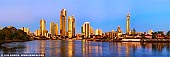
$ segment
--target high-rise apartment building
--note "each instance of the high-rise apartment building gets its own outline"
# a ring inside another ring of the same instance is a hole
[[[58,35],[58,24],[53,22],[50,22],[50,33],[52,37]]]
[[[130,32],[130,13],[128,13],[128,15],[126,17],[126,34],[129,34]]]
[[[90,38],[90,22],[85,22],[82,27],[82,35],[84,35],[84,38]]]
[[[71,38],[75,36],[75,20],[74,16],[69,16],[68,19],[68,37]]]
[[[46,32],[46,21],[43,19],[41,19],[40,22],[40,33],[41,31],[40,35],[42,36],[45,36]]]
[[[66,35],[66,18],[67,14],[66,9],[62,9],[60,13],[60,33],[61,37],[65,37]]]
[[[55,28],[54,29],[55,25],[54,27],[55,23],[54,22],[50,22],[50,33],[52,37],[56,34],[54,33],[55,31],[54,32]]]
[[[55,35],[58,35],[58,26],[57,22],[54,26],[55,30],[54,28],[55,33],[54,31]]]

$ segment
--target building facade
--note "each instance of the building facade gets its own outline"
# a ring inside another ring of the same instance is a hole
[[[75,20],[74,16],[69,16],[68,19],[68,37],[70,38],[75,37]]]
[[[66,35],[66,20],[67,14],[66,9],[62,9],[60,13],[60,35],[61,37],[65,37]]]
[[[94,35],[101,35],[102,37],[102,30],[100,29],[96,29],[96,34]]]
[[[30,29],[25,27],[21,27],[23,28],[19,28],[28,34],[29,36],[30,30]]]
[[[91,25],[90,28],[90,35],[95,35],[95,31],[94,30]]]
[[[126,17],[126,34],[129,34],[130,32],[130,13],[128,13],[128,15]]]
[[[90,22],[85,22],[82,27],[82,35],[84,35],[84,38],[90,38]]]
[[[50,31],[51,37],[53,37],[57,35],[58,35],[58,24],[53,22],[50,22]]]
[[[122,31],[120,27],[121,26],[118,26],[117,31],[117,36],[118,38],[121,37],[122,33]]]
[[[153,31],[154,30],[148,30],[148,34],[151,35],[152,35]]]
[[[58,26],[57,22],[54,26],[55,29],[53,30],[56,32],[54,32],[57,37],[58,34],[58,30],[59,32],[58,27]]]
[[[45,36],[46,32],[46,21],[43,19],[41,19],[40,22],[40,33],[41,31],[40,36]]]
[[[41,32],[40,31],[42,30],[37,29],[35,32],[35,36],[40,36]]]
[[[55,23],[54,22],[50,22],[50,33],[52,38],[55,34],[54,31],[55,33],[54,29],[55,31],[55,25],[54,27]]]

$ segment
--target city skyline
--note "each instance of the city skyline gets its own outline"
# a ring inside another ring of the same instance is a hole
[[[50,22],[55,22],[59,24],[60,22],[60,12],[62,8],[65,8],[66,9],[68,13],[67,16],[74,15],[74,16],[76,20],[76,33],[81,33],[81,26],[85,21],[90,22],[90,25],[95,29],[99,28],[103,30],[103,32],[107,32],[113,30],[115,30],[116,32],[117,26],[121,26],[121,28],[124,34],[126,31],[126,15],[128,14],[128,10],[129,11],[131,15],[130,18],[130,29],[135,28],[137,32],[146,32],[151,29],[154,31],[157,31],[162,30],[166,32],[169,31],[170,27],[170,19],[169,15],[170,11],[169,12],[170,8],[168,8],[168,2],[170,2],[170,1],[167,0],[163,1],[153,1],[154,0],[148,1],[147,2],[145,1],[147,0],[136,3],[133,2],[138,2],[133,0],[131,1],[116,1],[117,2],[110,1],[111,2],[107,1],[91,1],[93,2],[87,1],[81,1],[82,4],[78,3],[73,4],[73,3],[70,2],[76,2],[76,0],[70,1],[66,3],[67,2],[62,1],[60,2],[63,2],[59,4],[59,7],[55,5],[61,1],[45,1],[41,0],[42,1],[35,1],[31,6],[29,3],[33,2],[31,1],[21,1],[17,0],[9,2],[7,1],[1,1],[0,5],[2,8],[1,10],[0,8],[0,12],[3,12],[0,15],[0,21],[1,27],[10,26],[14,26],[18,28],[22,27],[26,27],[30,28],[31,32],[33,32],[37,29],[39,28],[39,20],[43,18],[45,21],[46,19],[46,28],[49,32],[50,30]],[[90,2],[88,8],[85,7],[87,2]],[[42,4],[38,5],[38,2],[42,2]],[[145,2],[146,5],[143,5],[142,2]],[[153,4],[154,5],[149,4],[152,2]],[[22,3],[17,3],[19,2],[24,2]],[[118,2],[115,5],[114,3]],[[43,5],[43,3],[45,4],[47,5]],[[113,8],[111,5],[113,4]],[[33,5],[37,5],[34,7]],[[80,6],[85,5],[82,7]],[[36,9],[35,7],[39,7],[37,8]],[[35,8],[35,9],[36,10],[32,9]],[[47,4],[45,3],[48,2]],[[117,7],[120,6],[122,7]],[[140,6],[142,7],[137,7]],[[84,9],[86,10],[81,10]],[[14,21],[9,21],[12,20]]]

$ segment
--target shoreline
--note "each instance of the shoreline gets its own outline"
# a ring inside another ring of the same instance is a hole
[[[97,40],[83,39],[35,39],[38,40],[65,40],[63,41],[68,40],[81,40],[90,41],[103,42],[149,42],[153,43],[160,42],[167,42],[165,43],[170,42],[170,39],[145,39],[138,41],[129,41],[115,40],[107,40],[109,39],[105,40],[107,39]],[[21,42],[32,41],[34,40],[8,40],[4,41],[0,41],[0,45],[6,43],[17,42]],[[133,39],[132,38],[132,40],[133,40]]]

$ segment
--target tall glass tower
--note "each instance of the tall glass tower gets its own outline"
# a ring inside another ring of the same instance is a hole
[[[65,37],[66,35],[66,18],[67,14],[66,9],[62,9],[60,13],[60,35],[61,37]]]
[[[43,19],[41,19],[40,22],[40,34],[41,36],[45,36],[46,25],[46,21]]]
[[[126,34],[129,34],[130,32],[130,13],[128,13],[128,15],[126,17]]]

